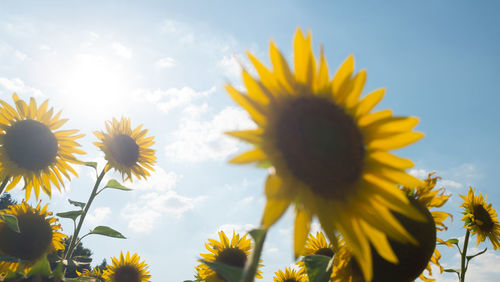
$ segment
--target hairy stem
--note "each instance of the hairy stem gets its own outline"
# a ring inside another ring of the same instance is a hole
[[[467,229],[464,241],[462,254],[461,257],[461,265],[460,278],[460,282],[464,282],[465,281],[466,265],[466,256],[469,238],[470,237],[470,233],[469,229]]]

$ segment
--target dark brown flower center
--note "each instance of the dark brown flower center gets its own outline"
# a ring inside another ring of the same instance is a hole
[[[16,215],[18,222],[20,233],[17,233],[4,225],[0,229],[0,251],[8,255],[29,261],[33,261],[41,257],[48,249],[52,241],[52,231],[50,223],[45,218],[38,214],[29,211],[28,213]]]
[[[319,249],[313,254],[317,255],[321,255],[326,256],[332,258],[334,254],[334,251],[330,248],[323,248]]]
[[[10,160],[17,164],[20,167],[32,171],[38,171],[43,169],[54,163],[58,149],[58,145],[56,137],[48,127],[42,123],[34,120],[23,120],[14,123],[12,126],[7,129],[4,138],[4,148]]]
[[[244,251],[240,249],[235,247],[230,247],[232,248],[226,248],[221,251],[217,256],[215,261],[219,263],[223,263],[234,267],[243,268],[246,262],[247,258],[247,257]],[[218,273],[217,272],[218,277],[223,280],[225,281],[227,280],[223,278],[223,276]]]
[[[405,244],[392,240],[388,240],[399,261],[399,264],[393,264],[380,257],[372,246],[373,272],[373,282],[398,281],[402,282],[415,280],[424,270],[433,254],[436,243],[436,228],[432,216],[426,207],[411,197],[409,202],[422,213],[427,218],[426,222],[419,222],[408,218],[398,213],[393,212],[394,215],[403,226],[417,241],[419,245],[414,245],[410,243]],[[360,281],[362,276],[357,262],[353,259],[352,264],[356,278]]]
[[[110,142],[109,146],[112,156],[118,163],[127,167],[131,167],[135,165],[138,160],[139,156],[139,147],[136,143],[130,136],[122,134],[117,135],[113,136]]]
[[[351,192],[348,188],[361,177],[365,151],[362,136],[354,120],[340,107],[322,98],[316,97],[303,97],[289,100],[282,104],[277,113],[277,117],[275,126],[276,144],[286,162],[287,166],[296,178],[309,185],[314,193],[331,198],[344,198]]]
[[[493,231],[494,223],[489,213],[484,207],[483,205],[475,205],[473,208],[473,214],[475,219],[481,221],[481,224],[477,224],[480,230],[481,230],[485,232],[491,232]]]
[[[140,272],[139,271],[136,266],[130,265],[124,265],[116,268],[113,276],[112,279],[113,282],[141,282]]]

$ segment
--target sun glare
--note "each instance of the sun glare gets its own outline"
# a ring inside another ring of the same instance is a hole
[[[64,80],[63,90],[67,99],[67,105],[72,108],[82,109],[82,112],[91,111],[93,115],[97,115],[100,117],[106,117],[117,112],[118,107],[123,109],[125,100],[127,100],[125,96],[128,92],[126,71],[124,66],[108,57],[91,54],[79,54],[74,57],[74,62],[69,69]]]

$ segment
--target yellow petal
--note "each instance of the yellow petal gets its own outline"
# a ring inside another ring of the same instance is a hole
[[[300,29],[297,29],[293,43],[294,47],[294,59],[295,75],[295,79],[299,82],[304,84],[308,86],[312,85],[312,81],[314,76],[315,66],[315,62],[311,46],[311,36],[310,31],[305,39]]]
[[[261,222],[262,228],[266,229],[270,228],[285,212],[291,203],[291,201],[287,199],[268,198],[266,204],[262,218]]]
[[[229,163],[236,164],[245,164],[249,163],[262,161],[267,160],[267,156],[262,150],[258,149],[253,149],[255,150],[248,151],[237,156],[230,160]]]
[[[225,87],[227,91],[236,103],[237,103],[241,106],[248,112],[250,116],[256,123],[260,125],[264,125],[266,120],[264,116],[261,114],[263,113],[258,110],[258,107],[248,96],[244,95],[237,90],[232,86],[230,85],[226,85]]]
[[[270,47],[270,56],[271,62],[273,66],[274,73],[278,79],[281,85],[286,89],[288,93],[293,93],[294,78],[285,59],[275,44],[271,40]]]
[[[310,214],[303,209],[297,209],[296,214],[295,220],[294,239],[294,246],[295,258],[303,254],[306,241],[310,229],[310,225],[312,218]]]
[[[367,157],[367,161],[375,161],[398,169],[405,170],[413,167],[414,165],[412,161],[408,159],[402,158],[401,158],[390,153],[385,151],[377,151],[375,152],[370,153]]]
[[[227,135],[240,139],[249,143],[257,144],[257,143],[261,144],[263,140],[262,136],[263,132],[261,128],[256,130],[251,130],[233,131],[225,132]]]
[[[394,135],[388,138],[380,139],[376,139],[368,143],[368,148],[375,150],[393,150],[401,148],[413,143],[419,140],[424,137],[424,134],[419,132],[406,132],[400,134]]]

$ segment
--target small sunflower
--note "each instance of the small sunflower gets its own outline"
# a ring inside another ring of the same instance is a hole
[[[82,164],[73,154],[86,154],[76,147],[80,146],[75,140],[84,136],[76,130],[56,130],[66,123],[67,119],[60,119],[61,112],[54,115],[53,108],[48,109],[48,99],[38,106],[34,98],[30,98],[29,104],[22,100],[14,93],[13,98],[16,108],[11,107],[8,103],[0,99],[0,180],[10,179],[10,183],[5,190],[8,191],[15,187],[22,178],[24,183],[26,201],[30,198],[31,193],[33,189],[38,200],[40,188],[50,197],[52,183],[59,190],[64,186],[62,174],[70,181],[70,172],[77,177],[77,173],[68,163]]]
[[[106,128],[107,132],[98,131],[94,132],[95,136],[101,141],[93,143],[105,153],[105,158],[108,162],[106,165],[106,171],[113,168],[122,174],[122,179],[132,181],[132,174],[139,178],[145,179],[150,175],[149,171],[154,171],[153,165],[156,162],[155,151],[149,147],[156,143],[153,141],[154,137],[146,137],[148,129],[142,129],[142,124],[132,131],[129,118],[123,118],[119,121],[114,118],[106,123]]]
[[[308,282],[307,276],[301,271],[300,270],[298,271],[289,267],[285,267],[285,271],[279,270],[275,272],[275,276],[273,278],[273,282]]]
[[[25,202],[17,205],[12,205],[1,212],[12,215],[17,216],[20,233],[17,233],[9,228],[5,223],[0,222],[0,253],[23,261],[14,260],[10,261],[0,261],[0,272],[9,270],[14,271],[20,270],[23,271],[35,264],[38,260],[47,254],[64,250],[64,240],[67,236],[58,231],[62,229],[56,218],[51,217],[52,213],[47,211],[47,204],[41,208],[41,202],[34,208],[29,205]]]
[[[447,230],[447,226],[443,223],[448,217],[452,218],[451,214],[443,211],[435,210],[430,210],[432,208],[438,208],[443,206],[452,195],[445,195],[445,188],[434,189],[437,182],[441,178],[437,176],[434,176],[434,173],[429,173],[424,186],[420,186],[413,189],[407,187],[403,187],[403,190],[407,192],[409,196],[415,199],[429,210],[436,226],[436,232]],[[433,254],[424,270],[419,277],[421,280],[430,282],[435,280],[426,276],[425,269],[430,277],[432,275],[431,263],[438,267],[441,274],[444,270],[444,269],[439,262],[441,255],[438,249],[434,248]],[[450,247],[453,246],[436,236],[436,241]]]
[[[316,232],[316,236],[309,234],[304,250],[304,252],[300,255],[304,256],[311,255],[321,255],[326,256],[332,258],[335,253],[335,247],[333,243],[328,242],[323,233],[324,232]],[[305,266],[303,261],[297,263],[305,272]],[[338,245],[338,238],[336,238],[335,244]]]
[[[484,242],[487,236],[495,249],[496,250],[500,248],[500,224],[497,218],[497,214],[491,203],[487,205],[487,198],[482,196],[481,194],[476,194],[477,192],[470,187],[467,196],[459,195],[465,202],[459,207],[465,207],[464,215],[462,219],[465,223],[465,227],[471,231],[471,233],[477,235],[477,246],[480,242]]]
[[[100,281],[104,282],[103,274],[99,267],[97,267],[90,270],[88,269],[83,269],[82,273],[77,270],[76,271],[77,275],[80,277],[90,277],[94,278],[98,281]]]
[[[272,41],[270,45],[270,56],[273,69],[268,69],[250,53],[248,55],[260,78],[253,77],[243,69],[243,80],[247,90],[246,95],[229,84],[226,88],[232,98],[246,110],[257,125],[258,129],[229,132],[227,134],[253,144],[255,148],[232,159],[230,163],[243,164],[255,162],[261,166],[271,166],[265,190],[267,200],[261,224],[266,229],[273,225],[284,213],[290,205],[294,204],[296,211],[294,248],[296,256],[302,254],[313,217],[317,217],[327,236],[333,240],[339,231],[360,264],[367,279],[371,279],[372,269],[370,242],[386,260],[398,262],[389,245],[387,237],[404,242],[417,243],[390,212],[395,211],[414,219],[426,220],[413,206],[397,185],[414,187],[422,185],[422,181],[406,173],[414,164],[409,160],[395,156],[387,151],[404,147],[422,138],[424,134],[412,131],[418,122],[416,117],[394,117],[391,110],[371,112],[386,92],[381,88],[360,99],[366,78],[365,70],[354,75],[354,59],[350,55],[331,80],[329,75],[326,60],[321,51],[319,65],[313,55],[310,32],[306,38],[299,29],[294,38],[294,74],[285,59]]]
[[[231,240],[230,241],[224,232],[222,230],[218,233],[220,241],[209,239],[209,243],[205,244],[205,246],[210,253],[206,254],[199,254],[204,260],[210,262],[217,262],[236,267],[243,268],[250,254],[251,248],[251,240],[246,234],[240,237],[240,235],[234,232]],[[201,264],[196,267],[197,275],[199,277],[204,281],[209,282],[224,282],[225,280],[213,270],[205,264]],[[258,270],[255,277],[261,279],[262,271]],[[263,265],[259,265],[259,267]]]
[[[112,265],[107,268],[103,273],[102,276],[106,281],[113,282],[148,282],[151,277],[148,270],[147,271],[148,265],[144,262],[139,262],[140,258],[135,252],[131,257],[128,251],[125,257],[121,251],[119,261],[116,257],[112,257]]]

